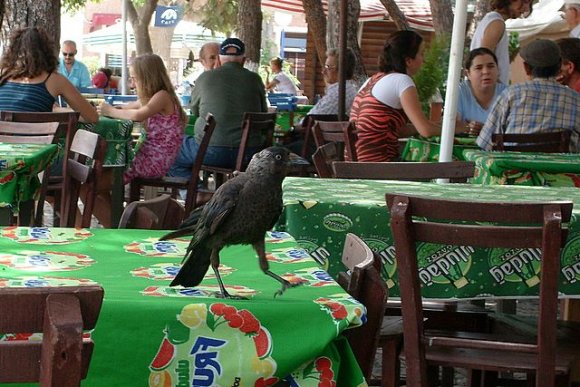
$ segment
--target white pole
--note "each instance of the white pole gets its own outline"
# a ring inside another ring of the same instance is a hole
[[[441,145],[439,157],[440,162],[451,161],[455,127],[458,97],[459,85],[461,74],[466,25],[467,7],[467,0],[456,0],[451,44],[446,93],[442,126],[441,141]]]
[[[122,71],[121,90],[121,94],[124,95],[128,94],[127,91],[127,84],[128,80],[127,69],[127,29],[126,25],[127,19],[127,0],[123,0],[122,5],[122,66]]]

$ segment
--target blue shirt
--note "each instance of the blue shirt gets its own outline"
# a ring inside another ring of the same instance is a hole
[[[61,57],[59,67],[59,72],[64,76],[78,89],[82,87],[90,87],[92,84],[90,74],[87,67],[81,61],[75,60],[73,64],[70,72],[67,71],[63,58]]]
[[[493,133],[536,133],[568,130],[572,131],[570,142],[570,151],[576,153],[580,151],[578,133],[580,133],[580,93],[573,90],[556,82],[553,78],[549,79],[536,78],[529,81],[510,86],[497,98],[476,142],[483,150],[491,150],[492,146],[491,138]]]
[[[44,82],[35,84],[17,83],[9,81],[0,86],[0,110],[13,111],[38,112],[52,112],[55,99],[48,91]]]
[[[458,107],[457,111],[461,119],[468,122],[475,121],[484,124],[491,109],[498,96],[508,87],[502,83],[497,83],[495,89],[495,93],[493,98],[489,105],[488,109],[484,109],[477,101],[474,95],[473,95],[469,80],[464,80],[459,87],[459,94]]]

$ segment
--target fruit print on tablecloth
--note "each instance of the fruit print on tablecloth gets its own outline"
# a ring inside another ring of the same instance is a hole
[[[18,243],[39,244],[68,244],[82,241],[94,235],[89,231],[85,229],[59,228],[37,227],[4,227],[2,231],[1,235],[6,238],[12,239]]]

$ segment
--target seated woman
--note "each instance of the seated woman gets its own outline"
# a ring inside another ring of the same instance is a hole
[[[412,31],[397,31],[389,36],[382,53],[379,57],[379,72],[374,75],[362,86],[354,100],[351,110],[350,118],[355,121],[358,133],[358,139],[356,143],[357,156],[359,161],[385,162],[399,160],[399,149],[398,138],[417,132],[423,136],[440,135],[441,129],[439,125],[429,121],[423,113],[415,85],[411,77],[419,70],[423,62],[423,45],[421,36]],[[406,127],[408,120],[412,123],[414,128]]]
[[[460,85],[459,89],[458,108],[457,113],[458,125],[466,128],[469,135],[476,136],[478,135],[489,113],[494,102],[507,86],[502,83],[498,83],[499,73],[497,59],[494,53],[486,48],[482,47],[470,51],[465,63],[465,73],[467,77]]]
[[[278,93],[283,93],[292,95],[296,95],[298,91],[295,85],[289,77],[282,71],[282,67],[283,59],[277,57],[270,60],[270,65],[274,78],[269,82],[269,74],[267,71],[266,90],[270,91],[274,91]]]
[[[57,72],[59,62],[55,54],[54,43],[43,30],[36,27],[29,27],[13,31],[10,39],[10,43],[5,49],[0,62],[0,110],[34,112],[52,112],[57,97],[61,96],[65,99],[69,107],[80,113],[80,121],[94,123],[98,121],[98,114],[96,110],[80,93],[67,78]]]

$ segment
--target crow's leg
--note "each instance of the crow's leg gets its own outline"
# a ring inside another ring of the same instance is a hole
[[[274,273],[269,270],[269,264],[266,257],[265,250],[265,240],[263,239],[253,244],[253,246],[258,255],[260,267],[263,272],[267,275],[273,278],[281,283],[282,285],[281,289],[277,291],[274,295],[275,297],[284,293],[287,288],[298,286],[302,283],[292,283],[286,280],[278,275]]]
[[[219,272],[220,259],[219,256],[219,249],[212,249],[211,258],[210,256],[211,265],[219,285],[221,293],[221,298],[236,299],[247,299],[239,296],[233,296],[228,293],[224,285]]]

